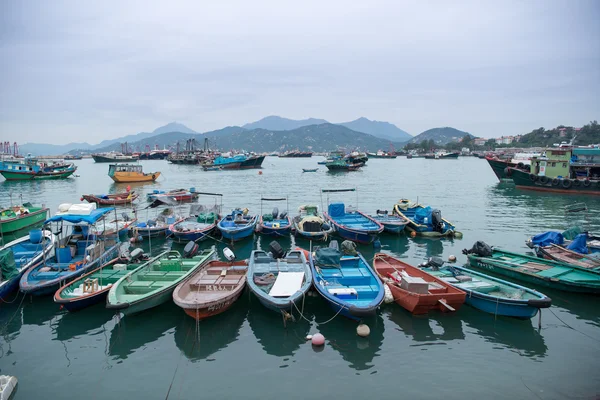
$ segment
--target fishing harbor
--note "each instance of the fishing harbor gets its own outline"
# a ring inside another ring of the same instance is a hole
[[[80,204],[80,195],[94,194],[118,209],[105,213],[121,219],[123,212],[136,219],[127,228],[154,220],[162,209],[170,208],[174,217],[165,217],[165,231],[182,218],[189,218],[191,205],[217,206],[213,211],[223,217],[238,209],[242,215],[258,216],[246,224],[290,229],[274,236],[256,229],[235,240],[215,230],[197,242],[197,257],[218,258],[227,264],[226,247],[249,269],[255,256],[262,260],[275,250],[270,244],[275,240],[284,252],[318,268],[317,247],[327,248],[332,241],[353,240],[360,255],[357,267],[340,255],[344,277],[371,268],[373,282],[390,276],[377,274],[377,263],[397,263],[376,254],[380,253],[416,268],[435,256],[450,264],[542,293],[551,303],[538,303],[532,316],[516,318],[503,315],[499,308],[483,311],[475,304],[444,301],[454,312],[436,300],[436,309],[415,313],[401,304],[384,303],[373,293],[375,308],[364,315],[344,315],[344,307],[333,308],[328,299],[310,286],[288,310],[295,318],[287,320],[263,304],[251,288],[246,288],[225,312],[196,321],[195,310],[181,310],[190,295],[181,292],[180,300],[165,299],[160,305],[127,315],[117,308],[106,308],[106,302],[93,304],[77,312],[69,312],[50,296],[32,296],[13,291],[2,304],[2,372],[19,376],[19,397],[41,396],[43,386],[58,398],[63,392],[60,382],[101,391],[108,381],[113,389],[132,398],[165,398],[169,389],[183,398],[191,396],[197,376],[217,382],[224,373],[238,375],[241,383],[230,389],[214,384],[206,388],[207,397],[247,395],[243,386],[267,375],[275,391],[292,390],[309,397],[313,391],[292,377],[299,375],[319,380],[319,365],[337,369],[330,383],[349,395],[348,380],[358,380],[351,393],[374,393],[387,398],[381,386],[400,373],[419,384],[403,388],[403,392],[419,398],[420,386],[432,384],[423,374],[434,366],[443,368],[449,379],[444,384],[464,387],[444,396],[451,398],[482,394],[502,384],[485,369],[487,359],[512,370],[500,389],[509,397],[562,398],[564,394],[586,397],[597,389],[581,370],[593,367],[600,348],[597,339],[600,328],[597,294],[567,292],[469,265],[470,255],[461,254],[479,240],[500,249],[537,257],[526,241],[546,231],[562,232],[576,225],[593,234],[600,226],[598,197],[518,190],[512,182],[499,181],[485,159],[471,157],[455,160],[394,158],[369,160],[359,170],[346,173],[331,173],[322,168],[307,174],[325,157],[265,157],[261,169],[205,171],[201,167],[158,160],[139,161],[144,171],[161,171],[157,180],[141,183],[117,183],[107,173],[108,165],[86,160],[75,160],[79,177],[57,180],[3,181],[0,203],[44,205],[53,218],[62,203]],[[419,235],[420,223],[411,230],[384,231],[382,223],[409,225],[403,218],[390,218],[403,208],[402,198],[440,210],[443,227],[432,235]],[[174,252],[184,255],[190,238],[179,240],[168,234],[131,241],[130,229],[122,229],[121,242],[128,243],[130,254],[138,248],[151,259]],[[314,205],[325,219],[326,240],[301,236],[292,229],[305,206]],[[361,211],[376,231],[363,237],[352,236],[352,221],[362,217],[353,211]],[[142,388],[131,388],[123,371],[133,369],[153,378]],[[176,202],[155,209],[148,206],[175,188],[185,188]],[[326,338],[324,347],[314,347],[306,336],[320,333]],[[51,367],[61,372],[61,379],[41,371],[33,377],[29,371]],[[128,192],[135,194],[120,198],[125,204],[111,204],[109,194]],[[317,269],[303,271],[304,283],[316,282]],[[356,334],[359,321],[369,326],[370,334],[364,338]],[[404,171],[402,179],[383,179],[390,170]],[[203,225],[210,221],[205,210],[195,213],[194,225],[203,211]],[[465,390],[466,375],[479,381]],[[550,378],[559,373],[568,378],[569,384]],[[340,281],[341,286],[358,288],[355,283]],[[570,207],[577,203],[585,205],[572,212]],[[458,360],[463,365],[458,370],[451,366]],[[481,282],[475,274],[470,282]],[[442,386],[432,391],[442,394]]]

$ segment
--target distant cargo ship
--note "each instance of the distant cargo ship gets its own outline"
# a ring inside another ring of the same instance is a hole
[[[282,154],[279,155],[280,158],[297,158],[301,157],[306,158],[312,157],[313,153],[312,152],[292,151],[287,151]]]

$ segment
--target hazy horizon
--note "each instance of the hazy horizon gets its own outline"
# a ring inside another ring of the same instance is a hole
[[[448,126],[484,137],[523,134],[540,127],[551,128],[561,124],[579,127],[600,116],[600,2],[592,0],[572,1],[445,2],[409,3],[385,1],[351,4],[341,1],[288,4],[277,2],[230,2],[225,4],[124,2],[82,3],[61,1],[1,2],[0,53],[4,62],[0,67],[0,141],[64,144],[72,142],[98,143],[104,140],[153,130],[174,120],[200,132],[253,122],[272,114],[291,119],[322,118],[334,123],[350,121],[360,117],[392,123],[414,136],[430,128]]]

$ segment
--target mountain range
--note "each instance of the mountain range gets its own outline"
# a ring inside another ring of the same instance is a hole
[[[433,140],[436,144],[441,145],[445,145],[451,142],[456,142],[463,138],[463,137],[467,135],[475,137],[469,133],[454,128],[448,127],[442,127],[440,128],[434,128],[427,130],[416,136],[411,139],[408,143],[419,143],[425,140]]]

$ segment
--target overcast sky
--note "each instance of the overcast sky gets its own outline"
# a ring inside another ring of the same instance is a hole
[[[391,122],[414,135],[432,127],[450,126],[486,137],[523,133],[542,126],[549,128],[561,124],[580,126],[600,116],[600,1],[389,1],[192,1],[188,2],[110,1],[0,1],[0,141],[68,143],[74,141],[94,142],[156,128],[174,120],[200,132],[251,122],[271,114],[297,119],[314,117],[340,123],[362,117]]]

